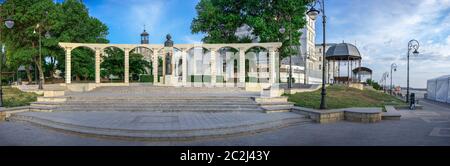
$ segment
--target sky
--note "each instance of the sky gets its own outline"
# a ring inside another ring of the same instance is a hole
[[[345,42],[355,44],[363,55],[363,66],[373,69],[374,73],[373,77],[375,81],[379,81],[383,73],[390,71],[390,65],[395,62],[398,66],[398,70],[393,75],[393,82],[397,85],[406,86],[406,66],[407,44],[413,38],[420,42],[420,55],[416,57],[412,56],[410,60],[410,83],[413,88],[425,88],[427,79],[450,74],[450,0],[329,0],[325,0],[327,20],[327,43],[336,43]],[[201,43],[202,34],[192,34],[190,29],[191,23],[196,14],[195,7],[199,0],[83,0],[89,9],[91,15],[99,19],[110,27],[108,39],[113,43],[140,43],[140,34],[145,26],[150,35],[150,43],[164,43],[166,33],[171,34],[175,43]],[[322,43],[321,18],[317,22],[317,43]]]

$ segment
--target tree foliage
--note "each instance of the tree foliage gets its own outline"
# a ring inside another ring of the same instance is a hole
[[[144,56],[141,54],[136,53],[132,53],[131,55],[130,53],[129,61],[130,71],[130,75],[133,74],[137,75],[142,74],[152,74],[147,72],[146,68],[152,69],[152,63],[148,62],[149,61],[144,60]]]
[[[231,43],[248,42],[256,40],[260,42],[281,42],[284,44],[280,49],[282,57],[292,55],[296,52],[289,46],[299,45],[301,34],[300,30],[306,25],[305,12],[306,14],[308,0],[220,0],[200,0],[196,7],[197,12],[197,16],[192,22],[191,29],[193,33],[204,33],[203,43]],[[248,27],[247,31],[252,35],[238,37],[236,34],[237,30],[243,27]],[[278,31],[283,27],[287,30],[283,35]]]
[[[64,70],[65,54],[64,50],[58,46],[58,42],[76,42],[99,43],[106,43],[110,42],[106,38],[108,31],[107,26],[97,19],[89,16],[88,10],[81,0],[66,0],[61,3],[56,3],[52,0],[7,0],[2,3],[0,17],[5,18],[11,17],[15,21],[15,25],[11,30],[1,25],[2,37],[2,42],[6,43],[8,52],[9,65],[15,70],[21,65],[28,66],[34,64],[38,65],[43,62],[46,69],[53,71],[57,69]],[[74,65],[80,67],[72,68],[72,72],[81,77],[91,78],[93,72],[84,64],[91,56],[89,52],[85,51],[75,51],[73,55],[75,56]],[[39,36],[41,36],[42,42],[42,60],[38,59],[39,51]],[[43,37],[47,31],[52,35],[49,39]],[[47,72],[51,77],[53,72]],[[46,59],[52,59],[49,61],[43,61]],[[36,28],[38,23],[40,28]]]
[[[72,61],[71,66],[72,64],[71,70],[72,68],[72,76],[75,76],[77,81],[84,80],[94,80],[95,78],[95,53],[92,49],[82,47],[72,50]]]
[[[101,70],[102,68],[101,75],[103,77],[110,78],[110,76],[115,76],[119,78],[119,79],[123,79],[124,73],[124,51],[118,48],[113,47],[109,47],[105,49],[105,55],[102,56],[103,61],[101,64]]]
[[[114,76],[120,78],[118,79],[123,79],[124,73],[124,59],[125,61],[124,51],[118,48],[113,47],[109,47],[105,49],[105,55],[101,58],[103,58],[103,62],[101,63],[102,73],[101,71],[101,76],[105,78],[110,78],[110,76]],[[143,55],[135,53],[133,53],[129,55],[129,67],[130,76],[134,75],[145,74],[150,74],[146,72],[146,68],[150,68],[152,67],[151,63],[143,59]]]

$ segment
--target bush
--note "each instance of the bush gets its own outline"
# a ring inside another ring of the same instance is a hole
[[[292,78],[292,83],[295,83],[296,82],[295,78]],[[289,77],[286,79],[289,80]]]
[[[246,78],[246,82],[252,82],[250,83],[257,82],[258,82],[258,79],[255,77],[246,77],[245,80]]]
[[[23,92],[16,88],[6,87],[3,90],[4,94],[3,98],[4,102],[5,103],[3,103],[5,107],[12,107],[25,106],[30,105],[31,102],[36,102],[39,95],[38,95],[35,93],[31,93]]]
[[[188,78],[187,82],[211,82],[211,76],[207,75],[192,75],[189,77]],[[217,77],[216,75],[216,79],[217,81]]]
[[[154,81],[153,75],[141,75],[140,78],[140,82],[149,83],[150,82],[151,83],[155,82]]]

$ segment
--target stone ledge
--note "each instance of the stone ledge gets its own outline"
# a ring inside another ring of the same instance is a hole
[[[403,106],[395,106],[394,105],[395,109],[400,109],[404,110],[405,109],[409,109],[409,105],[405,105]],[[416,110],[423,110],[423,107],[425,106],[421,105],[416,105]]]
[[[4,121],[11,116],[11,114],[23,112],[26,112],[30,110],[30,107],[28,106],[23,106],[21,107],[5,108],[1,108],[0,111],[0,121]]]
[[[368,123],[373,123],[378,122],[382,120],[382,112],[381,108],[347,108],[343,109],[325,110],[322,111],[308,108],[298,107],[293,107],[293,112],[297,112],[306,116],[311,119],[315,122],[320,123],[332,123],[344,120],[353,122]]]
[[[22,107],[4,108],[0,108],[0,121],[4,121],[10,117],[13,114],[19,113],[32,111],[35,112],[52,112],[51,108],[40,107],[32,106],[20,106]]]
[[[397,112],[395,111],[397,111],[395,107],[393,106],[385,106],[386,112],[383,112],[382,115],[382,120],[400,120],[401,116],[401,114]]]

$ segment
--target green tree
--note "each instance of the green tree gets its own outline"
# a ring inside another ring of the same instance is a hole
[[[62,21],[58,22],[54,25],[55,31],[59,33],[56,34],[58,41],[63,42],[86,43],[110,43],[106,38],[108,34],[108,27],[98,19],[90,16],[87,7],[79,0],[66,0],[61,4],[58,3],[61,15],[59,16]],[[85,80],[93,80],[95,77],[95,56],[93,51],[84,48],[73,50],[72,55],[74,58],[71,63],[73,64],[72,72],[77,78],[82,78]],[[61,51],[60,56],[55,57],[59,63],[58,64],[59,69],[65,69],[65,54],[63,50],[59,49]]]
[[[119,78],[119,79],[123,79],[124,77],[124,51],[118,48],[113,47],[109,47],[105,49],[105,55],[103,55],[103,61],[101,64],[101,70],[102,68],[101,76],[104,77],[111,79],[110,76],[115,76]]]
[[[41,63],[46,63],[42,65],[47,71],[47,75],[52,76],[56,69],[64,70],[65,54],[64,50],[58,46],[58,42],[78,42],[101,43],[108,43],[106,37],[108,33],[108,28],[101,22],[97,19],[89,16],[88,10],[81,0],[67,0],[62,3],[55,4],[52,0],[7,0],[2,3],[2,9],[0,13],[1,18],[6,18],[10,16],[14,19],[15,25],[13,29],[7,29],[1,25],[2,39],[7,45],[10,66],[17,67],[21,65],[30,66],[35,64],[39,67]],[[73,73],[79,73],[79,76],[88,76],[93,74],[92,70],[83,67],[86,65],[75,64],[75,66],[80,66],[83,68],[74,68]],[[42,60],[38,59],[39,35],[43,36],[47,31],[52,35],[49,39],[42,37]],[[80,59],[87,59],[92,55],[82,51],[77,54],[75,50],[75,55],[79,54]],[[27,70],[29,81],[31,81],[31,73]],[[41,24],[40,29],[36,29],[36,24]],[[41,76],[44,72],[43,69],[39,69]],[[37,33],[32,33],[36,30]],[[72,63],[79,63],[75,61]]]
[[[151,74],[149,72],[148,74],[146,68],[152,69],[152,64],[149,62],[145,60],[144,61],[144,56],[140,54],[135,53],[131,53],[129,58],[129,62],[130,70],[129,68],[130,75]]]
[[[280,48],[281,58],[293,55],[295,51],[291,46],[300,44],[299,41],[302,33],[298,31],[306,25],[305,12],[306,14],[308,0],[279,0],[275,1],[271,0],[202,0],[196,5],[197,16],[193,21],[191,27],[192,33],[204,33],[205,37],[201,40],[206,43],[219,43],[242,42],[248,42],[257,38],[261,42],[282,42],[283,46]],[[251,36],[244,36],[240,38],[236,36],[237,29],[248,25]],[[278,31],[283,27],[286,29],[286,33],[282,34]]]
[[[111,75],[114,76],[118,77],[119,79],[123,79],[124,73],[124,51],[118,48],[112,47],[110,47],[105,49],[105,54],[103,57],[103,61],[101,65],[102,71],[100,76],[110,78]],[[134,75],[147,74],[146,68],[151,68],[152,66],[150,62],[146,61],[143,57],[143,55],[135,53],[131,53],[129,57],[129,67],[130,76]]]
[[[49,18],[53,18],[56,12],[54,3],[50,0],[29,0],[25,1],[19,0],[7,0],[2,3],[1,19],[11,17],[15,20],[15,25],[13,29],[8,29],[2,25],[1,27],[3,43],[7,45],[9,64],[17,67],[23,64],[27,70],[34,62],[38,67],[41,62],[38,58],[38,50],[39,46],[38,37],[39,33],[34,33],[37,24],[44,24],[44,22],[48,23],[48,20],[43,19],[49,12]],[[42,51],[44,55],[50,51],[43,47]],[[46,45],[48,41],[44,37],[42,44]],[[29,82],[31,82],[30,72],[27,71]]]
[[[72,75],[76,77],[76,81],[84,80],[85,81],[90,80],[94,80],[95,78],[95,53],[90,49],[82,47],[83,48],[79,48],[72,50],[72,64],[71,62],[72,68]]]

